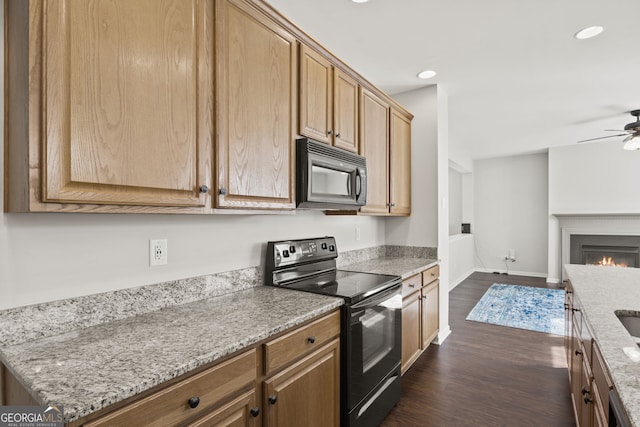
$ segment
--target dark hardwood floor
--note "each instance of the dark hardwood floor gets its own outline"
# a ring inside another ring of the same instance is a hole
[[[545,280],[540,278],[474,273],[450,292],[450,325],[452,332],[441,346],[432,344],[403,376],[401,400],[382,423],[383,427],[412,426],[574,426],[563,340],[561,336],[464,320],[467,315],[492,283],[503,283],[547,287]]]

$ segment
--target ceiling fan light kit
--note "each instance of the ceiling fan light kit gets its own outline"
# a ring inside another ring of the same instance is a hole
[[[631,151],[640,149],[640,126],[640,108],[629,112],[630,115],[636,118],[636,120],[625,125],[623,131],[613,130],[608,131],[625,132],[619,134],[601,137],[578,141],[578,143],[587,142],[616,137],[625,136],[623,140],[624,144],[623,149]]]

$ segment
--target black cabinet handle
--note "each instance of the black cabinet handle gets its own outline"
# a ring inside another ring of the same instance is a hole
[[[316,340],[315,336],[310,336],[311,337],[308,337],[307,341],[309,342],[307,343],[314,344]]]
[[[565,310],[568,310],[569,309],[569,305],[565,303],[564,306]]]
[[[255,407],[250,409],[250,413],[253,417],[257,417],[259,415],[260,411],[261,410],[257,407]]]
[[[575,355],[578,356],[584,354],[578,350],[575,350]]]
[[[200,398],[198,397],[192,397],[188,400],[188,404],[190,408],[195,408],[199,405],[200,401]]]
[[[268,397],[268,402],[273,405],[274,404],[277,402],[277,395],[273,395]]]
[[[330,135],[334,134],[333,133],[333,130],[328,130],[327,134]]]
[[[587,394],[591,392],[587,389],[583,387],[581,391],[582,395],[586,395]]]
[[[589,398],[590,397],[586,397],[582,400],[584,400],[585,404],[588,404],[593,402],[593,399]]]
[[[336,138],[340,138],[340,133],[337,133],[336,136]]]
[[[415,288],[415,284],[409,284],[408,286],[412,288]]]
[[[574,312],[578,312],[581,310],[577,308],[572,308],[571,311]]]

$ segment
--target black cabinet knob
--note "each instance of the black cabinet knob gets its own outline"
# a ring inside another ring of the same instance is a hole
[[[575,350],[575,355],[578,356],[584,354],[578,350]]]
[[[333,130],[328,130],[327,134],[330,135],[334,134],[333,133]]]
[[[565,310],[568,310],[569,309],[569,305],[565,303],[564,306]]]
[[[340,138],[340,133],[337,133],[336,136],[336,138]]]
[[[219,195],[223,195],[223,196],[227,194],[227,189],[225,188],[220,188],[219,193]]]
[[[205,194],[209,192],[209,187],[207,185],[203,185],[199,187],[199,192]]]
[[[268,397],[268,402],[271,404],[275,404],[277,401],[277,395],[273,395]]]
[[[200,401],[200,398],[198,397],[192,397],[188,400],[188,404],[190,408],[195,408],[199,405]]]
[[[582,395],[586,395],[587,394],[591,392],[587,389],[583,387],[581,391]]]
[[[257,417],[259,415],[260,411],[261,410],[257,407],[255,407],[250,409],[250,413],[253,417]]]
[[[316,340],[315,336],[310,336],[311,337],[308,337],[307,341],[309,342],[307,343],[314,344]]]
[[[594,400],[589,397],[584,397],[584,399],[583,399],[586,405],[587,404],[594,402],[592,401]]]
[[[580,310],[581,309],[573,308],[570,310],[573,312],[579,312]]]

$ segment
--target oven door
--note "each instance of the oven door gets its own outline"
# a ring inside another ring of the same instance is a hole
[[[401,312],[402,306],[401,283],[399,282],[391,288],[373,296],[357,304],[347,308],[349,327],[345,342],[346,357],[347,405],[350,411],[378,386],[393,370],[398,368],[401,360]]]

